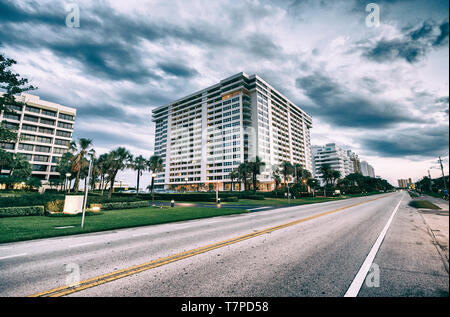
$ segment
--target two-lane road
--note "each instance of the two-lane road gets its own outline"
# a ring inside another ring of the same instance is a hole
[[[0,245],[0,296],[7,296],[232,296],[345,296],[369,254],[379,270],[378,283],[358,285],[356,294],[367,296],[412,296],[420,283],[419,296],[448,296],[448,274],[428,232],[421,225],[414,210],[407,206],[409,196],[402,192],[386,194],[244,214],[105,232]],[[79,284],[67,285],[80,280]],[[374,248],[378,239],[379,245]]]

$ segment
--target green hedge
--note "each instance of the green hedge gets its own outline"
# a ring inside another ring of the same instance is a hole
[[[25,206],[21,207],[1,207],[0,210],[0,217],[5,217],[24,216],[43,216],[44,214],[44,207],[42,206]]]
[[[91,208],[95,206],[100,206],[102,211],[103,210],[124,209],[138,208],[147,207],[149,206],[149,201],[133,201],[129,202],[116,202],[97,204],[90,204],[90,208]]]

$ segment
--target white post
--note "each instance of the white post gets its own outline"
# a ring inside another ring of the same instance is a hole
[[[219,182],[217,179],[216,184],[216,204],[218,201],[218,190]]]
[[[83,206],[82,220],[81,225],[82,230],[84,225],[85,214],[87,202],[88,190],[88,186],[90,178],[92,165],[93,158],[91,156],[91,159],[89,163],[89,167],[87,179],[87,185],[85,189],[85,194]]]

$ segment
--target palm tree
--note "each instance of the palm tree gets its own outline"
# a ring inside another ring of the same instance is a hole
[[[233,169],[235,170],[232,170],[229,174],[231,182],[231,191],[233,191],[234,180],[239,178],[239,173],[237,169]]]
[[[336,180],[338,180],[341,176],[341,175],[340,171],[336,170],[331,170],[331,171],[330,175],[333,186],[336,184]]]
[[[106,186],[106,175],[108,174],[109,168],[108,163],[109,165],[108,158],[108,153],[104,153],[99,156],[96,162],[97,170],[98,168],[98,173],[100,176],[100,185],[101,193],[103,196],[103,192]]]
[[[319,188],[319,184],[320,185],[318,180],[313,178],[309,178],[307,181],[307,185],[313,190],[313,196],[315,196],[315,190]]]
[[[320,166],[319,170],[322,175],[322,177],[324,180],[327,186],[329,185],[331,178],[332,180],[331,170],[332,172],[331,165],[327,163],[325,163]]]
[[[82,138],[81,137],[78,141],[78,145],[74,142],[71,143],[71,150],[75,153],[75,157],[73,161],[72,169],[76,174],[73,190],[78,192],[79,188],[80,174],[83,167],[85,167],[86,163],[85,156],[87,153],[92,144],[92,139]]]
[[[137,196],[139,193],[139,188],[140,180],[140,176],[142,176],[143,171],[147,169],[148,167],[148,161],[141,155],[138,156],[132,160],[130,167],[134,170],[137,171]]]
[[[247,187],[249,175],[249,168],[248,163],[243,162],[238,166],[238,170],[239,178],[244,184],[244,190],[245,190],[249,189]]]
[[[299,163],[295,163],[293,166],[295,173],[295,179],[296,183],[299,183],[301,181],[303,170],[304,172],[303,165]]]
[[[277,190],[279,186],[279,185],[281,182],[281,177],[277,174],[274,173],[273,176],[273,178],[275,182],[275,190]]]
[[[122,147],[118,147],[118,148],[109,152],[108,157],[108,161],[109,171],[108,171],[110,186],[108,196],[110,199],[112,196],[114,184],[117,174],[120,170],[124,170],[129,164],[130,160],[132,156],[128,150]]]
[[[154,184],[154,174],[162,172],[163,168],[163,160],[160,156],[156,155],[152,155],[148,161],[148,169],[152,172],[151,179],[151,192],[153,196]]]
[[[280,164],[281,172],[284,178],[286,188],[288,185],[288,176],[293,174],[294,169],[293,165],[289,162],[287,161],[285,161]]]
[[[265,166],[265,162],[261,161],[261,160],[257,155],[254,160],[255,161],[248,162],[248,167],[252,177],[253,191],[254,196],[256,194],[257,176],[258,175],[261,173],[261,168]]]

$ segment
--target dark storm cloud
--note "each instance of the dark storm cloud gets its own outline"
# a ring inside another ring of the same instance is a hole
[[[165,72],[182,77],[189,77],[196,74],[196,70],[185,66],[160,62],[161,68],[149,67],[144,61],[144,57],[149,58],[153,57],[146,55],[141,46],[143,40],[153,41],[164,40],[177,40],[210,47],[231,45],[228,38],[211,25],[200,23],[185,27],[181,27],[167,22],[155,21],[150,21],[139,16],[126,15],[118,13],[104,3],[94,5],[89,11],[80,6],[80,28],[69,28],[65,26],[65,18],[67,14],[64,8],[58,5],[51,13],[49,8],[32,3],[26,8],[10,2],[5,2],[6,12],[2,11],[0,18],[0,40],[3,45],[34,50],[48,49],[61,58],[75,60],[83,66],[83,72],[90,76],[111,80],[127,80],[142,83],[150,79],[162,80],[157,74],[159,68]],[[45,31],[45,37],[41,37],[41,31]]]
[[[429,20],[414,28],[404,28],[401,38],[394,39],[390,40],[382,39],[375,43],[365,47],[362,56],[368,59],[381,63],[402,59],[410,63],[414,63],[419,61],[425,57],[430,52],[432,48],[438,48],[448,44],[448,22],[444,22],[440,24],[436,23],[435,21]]]
[[[116,107],[111,105],[103,104],[96,104],[92,105],[77,105],[77,119],[80,120],[88,119],[91,120],[96,119],[105,120],[109,120],[113,122],[119,122],[135,124],[144,126],[149,124],[148,117],[144,115],[140,116],[131,114],[124,109]]]
[[[194,69],[182,64],[175,63],[169,62],[159,63],[158,65],[166,74],[176,76],[176,77],[189,78],[198,75],[198,72]]]
[[[370,151],[382,156],[389,157],[404,157],[408,156],[431,157],[436,157],[445,153],[448,152],[449,136],[448,124],[436,127],[416,128],[405,129],[401,131],[393,131],[389,134],[377,137],[363,138],[361,141],[363,146]]]
[[[93,139],[94,147],[102,147],[113,148],[117,147],[121,145],[130,146],[147,150],[151,148],[151,144],[153,143],[153,140],[148,140],[148,142],[143,142],[132,137],[128,137],[126,133],[110,133],[105,131],[93,130],[83,130],[83,134],[77,137],[77,133],[74,133],[74,139],[81,137],[89,138]],[[148,130],[148,127],[142,127],[142,129]]]
[[[247,44],[247,50],[251,55],[260,57],[268,59],[273,59],[282,54],[282,48],[275,44],[273,40],[269,37],[265,35],[261,34],[253,34],[248,36],[244,42]]]
[[[384,100],[376,100],[371,96],[355,93],[326,76],[316,71],[314,74],[296,79],[296,87],[302,90],[307,97],[314,102],[315,106],[304,105],[305,110],[315,116],[321,117],[336,126],[361,128],[373,128],[380,129],[388,127],[401,122],[420,122],[421,120],[404,111],[404,107],[395,102],[391,102]]]

